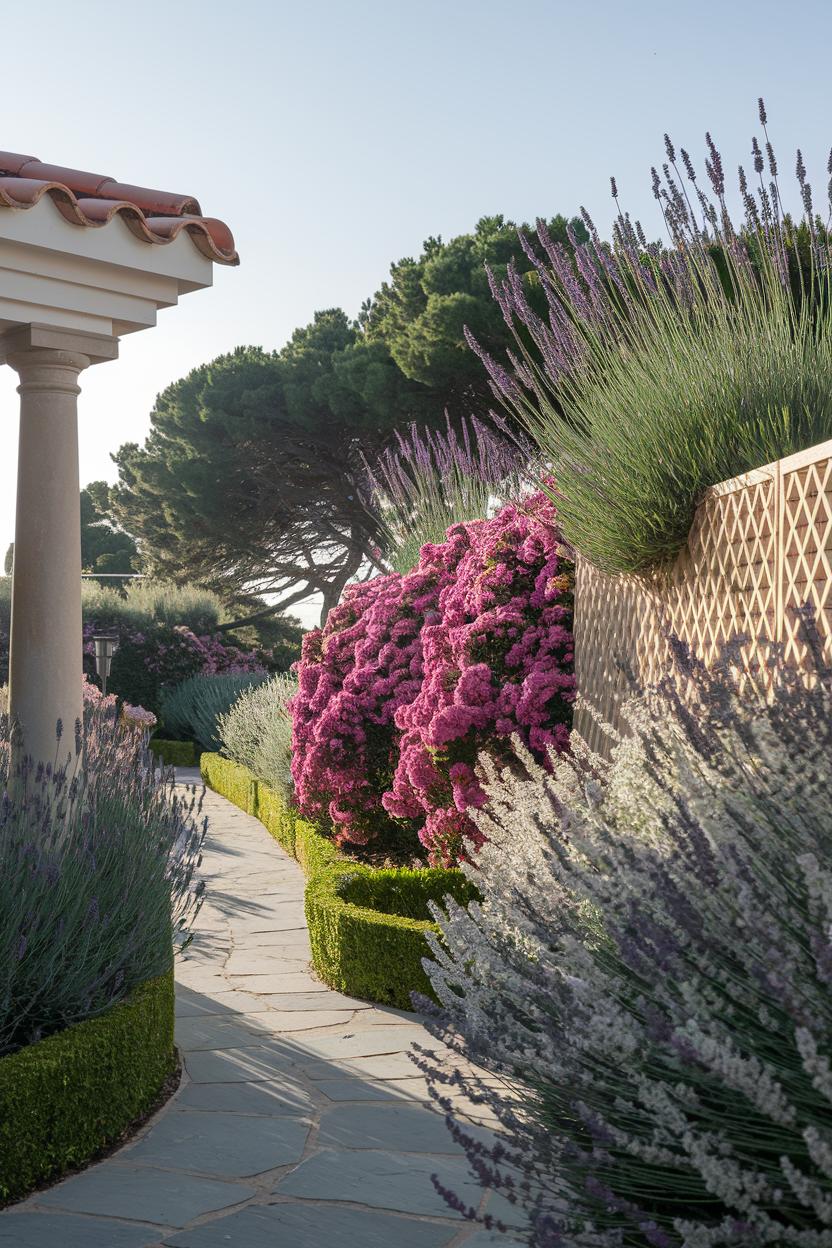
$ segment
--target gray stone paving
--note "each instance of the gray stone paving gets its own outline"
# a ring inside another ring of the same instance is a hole
[[[303,916],[303,874],[257,822],[215,794],[205,797],[210,826],[203,868],[209,890],[191,947],[177,965],[177,1042],[184,1060],[184,1078],[178,1093],[132,1142],[109,1158],[0,1214],[0,1248],[327,1248],[336,1237],[340,1248],[484,1248],[509,1244],[508,1238],[477,1230],[447,1208],[430,1181],[435,1173],[475,1207],[506,1207],[475,1184],[460,1151],[427,1100],[424,1081],[406,1054],[414,1040],[435,1047],[415,1014],[374,1006],[330,990],[313,976]]]

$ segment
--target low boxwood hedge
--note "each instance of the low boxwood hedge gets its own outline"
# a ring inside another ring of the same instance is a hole
[[[256,779],[246,768],[214,754],[202,754],[201,769],[206,784],[261,821],[283,848],[298,860],[308,878],[305,893],[305,906],[314,968],[323,981],[344,993],[403,1008],[412,1008],[411,995],[415,990],[429,996],[431,990],[421,962],[427,953],[425,932],[439,929],[429,918],[428,900],[440,901],[449,894],[464,903],[476,896],[476,891],[460,870],[426,869],[374,869],[342,858],[332,840],[287,806],[281,795]]]
[[[154,756],[167,766],[193,767],[197,765],[196,747],[192,741],[174,741],[156,738],[150,740],[149,747]]]
[[[172,972],[141,985],[127,998],[100,1017],[80,1023],[0,1059],[0,1205],[20,1198],[34,1187],[90,1160],[122,1135],[126,1128],[150,1108],[175,1065],[173,976]]]

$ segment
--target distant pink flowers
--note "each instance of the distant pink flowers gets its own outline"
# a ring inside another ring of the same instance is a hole
[[[406,575],[390,574],[349,589],[323,629],[306,635],[299,667],[300,690],[293,704],[294,738],[293,774],[299,804],[304,813],[331,818],[339,840],[363,845],[384,833],[391,820],[414,820],[431,862],[447,864],[459,859],[468,837],[476,844],[476,831],[466,812],[484,800],[473,769],[481,749],[500,750],[505,739],[517,732],[536,753],[566,748],[574,694],[570,570],[562,565],[554,507],[541,493],[519,505],[507,505],[493,519],[454,526],[443,544],[424,546],[418,567]]]

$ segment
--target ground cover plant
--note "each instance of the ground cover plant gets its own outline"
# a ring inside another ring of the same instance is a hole
[[[662,175],[653,169],[653,188],[667,228],[669,246],[648,242],[643,229],[618,207],[612,246],[602,242],[585,212],[589,241],[554,242],[541,221],[535,243],[524,242],[536,279],[523,278],[512,262],[505,277],[492,274],[492,290],[517,340],[506,361],[495,359],[469,336],[488,368],[496,395],[535,441],[556,475],[558,513],[566,539],[597,566],[611,572],[636,572],[674,557],[684,544],[698,503],[706,487],[832,437],[832,305],[829,298],[830,235],[816,208],[800,150],[795,161],[804,219],[796,221],[786,213],[776,159],[769,139],[764,104],[759,102],[761,134],[752,141],[752,172],[738,171],[745,223],[733,225],[726,202],[726,180],[721,156],[708,134],[706,167],[712,198],[706,197],[689,154],[667,139]],[[548,307],[541,316],[529,294],[544,290]]]
[[[146,733],[121,724],[115,698],[86,686],[84,727],[57,738],[55,764],[44,771],[23,763],[9,777],[8,722],[4,719],[0,736],[0,829],[0,1057],[77,1022],[98,1016],[140,984],[171,969],[174,938],[181,941],[199,903],[200,889],[195,875],[205,829],[192,801],[173,794],[171,782],[154,769],[145,748]]]
[[[228,711],[218,717],[217,735],[224,755],[249,769],[256,778],[278,792],[288,804],[293,801],[293,785],[291,771],[291,750],[292,724],[289,704],[298,687],[296,678],[288,674],[277,674],[267,682],[244,689]]]
[[[832,1079],[832,971],[829,783],[832,778],[832,674],[823,664],[810,620],[806,635],[817,662],[812,690],[773,653],[770,704],[733,684],[737,647],[709,674],[679,647],[679,669],[661,688],[641,692],[627,710],[633,736],[620,744],[608,768],[578,749],[546,771],[520,745],[513,765],[482,759],[489,805],[473,815],[486,842],[469,872],[484,896],[483,905],[449,906],[428,972],[445,1013],[436,1030],[450,1030],[456,1048],[506,1076],[505,1084],[473,1087],[502,1121],[504,1141],[492,1150],[455,1127],[482,1177],[532,1217],[529,1242],[536,1245],[623,1245],[633,1248],[709,1248],[721,1245],[822,1247],[832,1244]],[[434,1070],[437,1095],[450,1074]]]
[[[451,865],[464,850],[464,837],[478,835],[467,813],[484,799],[472,769],[479,748],[499,749],[515,731],[539,754],[550,744],[559,749],[566,745],[572,693],[571,582],[568,560],[564,560],[554,507],[542,493],[520,505],[508,504],[490,519],[452,526],[442,543],[424,545],[417,567],[405,575],[394,573],[349,588],[323,629],[306,635],[299,671],[299,693],[293,701],[293,775],[298,804],[304,815],[333,823],[340,844],[402,851],[411,847],[416,833],[432,864]]]

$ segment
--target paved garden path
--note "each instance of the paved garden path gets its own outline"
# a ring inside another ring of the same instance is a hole
[[[507,1242],[452,1215],[433,1187],[430,1175],[437,1173],[471,1204],[497,1200],[476,1187],[440,1116],[426,1104],[425,1084],[406,1054],[413,1041],[430,1042],[417,1016],[351,999],[326,988],[310,972],[301,871],[257,821],[212,792],[205,803],[211,823],[203,867],[209,891],[187,959],[177,962],[177,1039],[186,1070],[179,1092],[133,1141],[111,1157],[0,1214],[0,1246],[8,1248],[326,1248],[336,1240],[339,1248],[476,1248]]]

